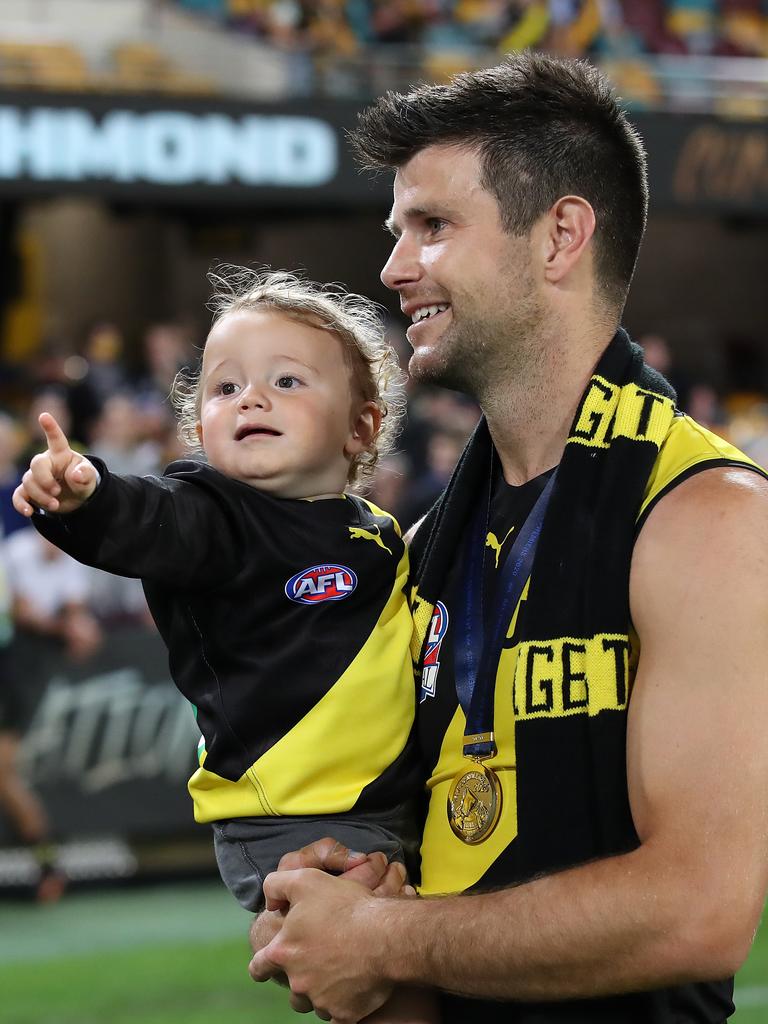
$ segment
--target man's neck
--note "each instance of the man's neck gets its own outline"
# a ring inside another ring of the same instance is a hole
[[[579,403],[601,354],[610,342],[614,331],[596,327],[584,337],[564,336],[543,342],[540,361],[526,374],[519,373],[488,388],[480,403],[487,420],[490,434],[499,457],[504,477],[508,484],[522,484],[559,464]]]

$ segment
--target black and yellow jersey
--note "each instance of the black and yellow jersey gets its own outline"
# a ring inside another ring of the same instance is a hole
[[[626,785],[623,723],[639,652],[633,631],[628,627],[630,643],[621,637],[565,638],[551,645],[526,643],[522,651],[515,632],[528,587],[513,614],[497,670],[494,725],[498,753],[490,763],[499,774],[504,789],[503,812],[494,833],[474,847],[461,842],[450,829],[445,809],[449,784],[465,762],[462,754],[465,716],[458,703],[453,677],[454,632],[451,627],[457,587],[462,585],[457,558],[432,618],[432,633],[424,662],[417,719],[421,752],[427,767],[430,802],[422,849],[422,893],[429,894],[477,890],[518,881],[563,864],[542,864],[541,855],[555,807],[558,830],[570,835],[575,863],[588,858],[593,810],[580,804],[579,792],[595,791],[573,773],[571,737],[584,715],[596,720],[604,712],[619,712],[604,719],[623,722],[616,734],[614,769],[601,770],[598,786],[615,790],[616,801],[624,804],[626,821],[631,829],[628,802],[617,795]],[[648,481],[638,520],[638,531],[656,502],[686,478],[713,466],[757,466],[737,449],[684,415],[674,419]],[[494,575],[550,474],[546,473],[519,487],[511,487],[497,474],[485,551],[485,586],[492,589]]]
[[[489,891],[638,846],[629,804],[626,773],[626,715],[640,648],[629,622],[622,632],[520,639],[528,585],[512,615],[496,673],[493,724],[497,753],[488,763],[498,775],[504,795],[497,827],[480,844],[468,845],[452,832],[446,809],[450,783],[467,765],[462,752],[466,718],[455,693],[454,651],[459,623],[460,589],[467,585],[459,558],[455,558],[433,607],[421,665],[421,688],[417,718],[420,746],[428,778],[429,806],[422,847],[422,894]],[[487,1022],[569,1024],[664,1021],[723,1021],[732,1010],[730,981],[703,986],[687,986],[609,999],[543,1004],[506,1004],[446,997],[443,1009],[445,1022],[482,1018]],[[675,415],[648,480],[636,524],[638,533],[655,504],[687,477],[711,467],[740,466],[761,471],[745,455],[684,415]],[[492,605],[498,569],[551,473],[514,488],[506,484],[498,471],[494,478],[483,565],[486,606]],[[552,593],[552,603],[563,595]]]
[[[346,495],[316,501],[274,498],[196,461],[171,463],[163,477],[118,477],[94,458],[102,479],[95,493],[78,511],[65,516],[35,515],[38,530],[78,560],[118,574],[141,578],[153,617],[168,648],[172,679],[193,706],[202,735],[198,769],[188,783],[199,822],[247,816],[313,815],[382,810],[413,796],[422,787],[410,737],[414,718],[415,696],[410,654],[411,620],[404,591],[408,572],[408,557],[395,519],[361,498]]]

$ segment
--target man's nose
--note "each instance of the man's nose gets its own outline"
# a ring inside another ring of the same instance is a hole
[[[417,246],[403,235],[397,241],[380,275],[382,283],[390,290],[397,290],[407,284],[415,282],[421,277],[422,269],[419,259]]]

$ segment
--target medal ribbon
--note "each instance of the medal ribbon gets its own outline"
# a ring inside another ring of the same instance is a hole
[[[483,585],[486,535],[490,517],[490,489],[486,510],[480,506],[472,522],[464,556],[468,569],[466,584],[458,611],[460,627],[456,634],[454,657],[457,696],[467,719],[463,751],[465,757],[481,760],[494,756],[496,752],[493,730],[496,670],[513,612],[519,601],[532,568],[537,545],[556,475],[556,470],[551,476],[519,532],[503,564],[498,584],[495,616],[487,628],[483,605]]]

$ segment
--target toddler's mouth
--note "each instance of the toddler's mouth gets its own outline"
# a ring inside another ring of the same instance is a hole
[[[235,440],[239,441],[247,437],[256,435],[277,436],[281,436],[281,432],[268,427],[256,425],[247,425],[238,429],[235,435]]]

